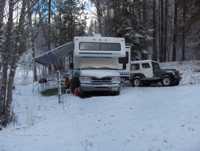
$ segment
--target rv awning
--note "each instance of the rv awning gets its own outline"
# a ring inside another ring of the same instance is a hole
[[[66,57],[74,53],[73,52],[74,47],[73,42],[69,42],[69,43],[64,44],[58,47],[46,52],[35,58],[35,60],[36,62],[45,66],[51,65],[51,64],[55,65],[59,65],[63,60]]]

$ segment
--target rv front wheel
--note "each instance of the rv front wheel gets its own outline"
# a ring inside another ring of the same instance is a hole
[[[84,91],[80,89],[80,98],[84,98],[85,96],[85,92]]]
[[[120,90],[113,92],[113,95],[117,96],[120,95]]]

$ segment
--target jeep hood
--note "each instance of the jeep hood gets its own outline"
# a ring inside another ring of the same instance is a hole
[[[177,73],[179,72],[175,69],[161,69],[163,72],[168,73]]]

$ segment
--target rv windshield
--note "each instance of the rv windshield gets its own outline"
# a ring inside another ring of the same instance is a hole
[[[118,70],[120,69],[109,67],[84,67],[86,68],[81,68],[81,70]]]
[[[81,42],[79,45],[79,49],[83,51],[121,51],[121,44],[119,43],[106,43],[90,42]]]

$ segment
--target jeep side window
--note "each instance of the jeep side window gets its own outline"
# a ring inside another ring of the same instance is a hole
[[[132,64],[131,66],[131,70],[139,70],[140,68],[139,64]]]
[[[142,66],[142,68],[146,69],[150,68],[150,67],[149,63],[143,63]]]

